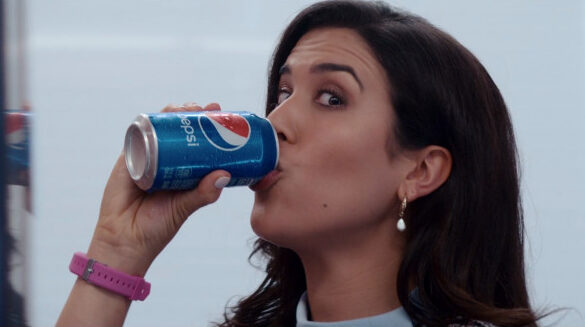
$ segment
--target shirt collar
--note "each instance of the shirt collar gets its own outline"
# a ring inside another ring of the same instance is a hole
[[[386,327],[390,326],[395,327],[412,327],[413,325],[411,320],[404,309],[400,307],[389,312],[378,315],[362,318],[344,321],[332,322],[316,322],[308,320],[308,314],[309,312],[306,291],[301,297],[297,305],[296,318],[296,327]]]

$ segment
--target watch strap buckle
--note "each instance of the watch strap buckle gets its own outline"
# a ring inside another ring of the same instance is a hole
[[[83,272],[82,276],[81,276],[83,280],[87,282],[88,281],[90,276],[93,272],[93,267],[96,261],[97,260],[91,259],[89,259]]]

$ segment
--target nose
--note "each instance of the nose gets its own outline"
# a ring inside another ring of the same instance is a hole
[[[274,127],[279,139],[280,143],[288,143],[293,144],[297,142],[297,123],[298,117],[296,117],[295,111],[291,108],[291,104],[288,100],[282,103],[269,113],[267,119],[271,122]]]

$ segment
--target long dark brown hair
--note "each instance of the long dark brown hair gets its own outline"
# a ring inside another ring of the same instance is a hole
[[[500,92],[485,69],[473,54],[454,39],[422,18],[396,9],[380,2],[346,1],[326,1],[312,5],[297,15],[284,32],[273,56],[269,73],[266,113],[270,112],[277,102],[279,70],[300,38],[310,30],[325,27],[341,27],[353,29],[365,40],[385,70],[390,85],[388,91],[397,118],[393,133],[400,149],[418,149],[430,145],[442,146],[450,151],[453,159],[452,171],[447,181],[436,191],[411,203],[406,214],[406,246],[396,282],[400,302],[416,325],[437,326],[479,320],[502,326],[536,326],[536,318],[530,306],[526,288],[523,249],[524,236],[515,140],[509,114]],[[223,326],[293,326],[295,322],[295,309],[300,296],[306,289],[305,278],[301,261],[294,252],[259,239],[252,254],[261,254],[267,258],[266,278],[253,294],[243,299],[225,315]]]

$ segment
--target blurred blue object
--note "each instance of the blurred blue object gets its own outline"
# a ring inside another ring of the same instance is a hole
[[[30,131],[31,113],[23,111],[6,111],[4,114],[6,150],[6,183],[12,185],[19,185],[28,186],[30,182]]]

